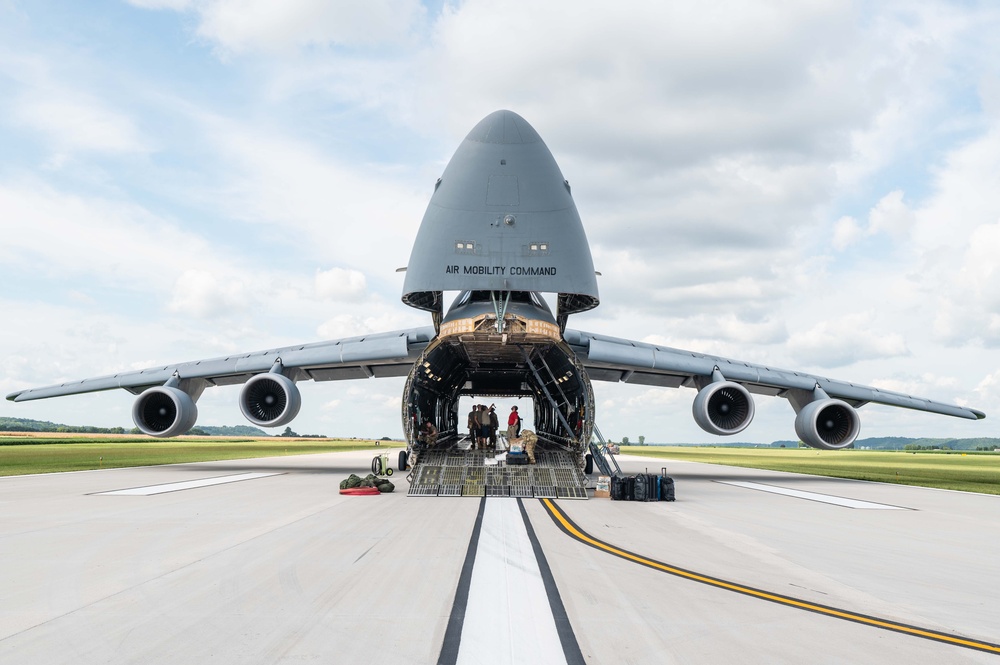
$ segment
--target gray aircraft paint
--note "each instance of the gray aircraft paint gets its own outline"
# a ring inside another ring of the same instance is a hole
[[[598,288],[589,244],[568,184],[545,143],[525,120],[511,111],[496,111],[478,123],[459,146],[435,188],[417,234],[405,276],[402,300],[421,309],[440,310],[440,301],[432,295],[444,291],[469,290],[528,291],[577,295],[573,311],[587,310],[599,304]]]

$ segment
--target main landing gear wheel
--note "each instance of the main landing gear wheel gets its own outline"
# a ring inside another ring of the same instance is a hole
[[[398,459],[398,467],[400,471],[407,471],[407,451],[403,450],[404,451],[400,451]]]
[[[588,475],[593,472],[593,455],[589,453],[585,455],[585,460],[584,473]]]

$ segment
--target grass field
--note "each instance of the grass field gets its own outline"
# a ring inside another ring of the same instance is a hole
[[[621,446],[622,453],[690,461],[846,478],[996,494],[1000,494],[1000,453],[921,452],[844,450],[840,451],[764,448],[759,449],[627,446]]]
[[[273,438],[262,439],[207,437],[181,437],[163,440],[125,435],[108,435],[52,434],[28,435],[21,433],[7,435],[0,433],[0,476],[111,468],[236,459],[384,448],[402,446],[399,442],[360,440]]]

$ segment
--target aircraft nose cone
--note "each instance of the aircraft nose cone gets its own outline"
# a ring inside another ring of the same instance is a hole
[[[468,134],[467,140],[482,143],[502,144],[511,145],[533,143],[541,141],[540,137],[533,127],[519,115],[509,110],[501,110],[492,113],[479,122]]]

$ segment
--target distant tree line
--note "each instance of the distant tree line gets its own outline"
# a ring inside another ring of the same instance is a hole
[[[141,431],[136,426],[127,430],[122,427],[114,427],[106,428],[91,426],[76,426],[36,420],[19,418],[0,417],[0,431],[17,432],[83,433],[88,434],[129,434],[142,435]],[[198,426],[189,431],[188,434],[203,436],[244,436],[263,437],[268,435],[262,430],[248,425],[236,426]]]

